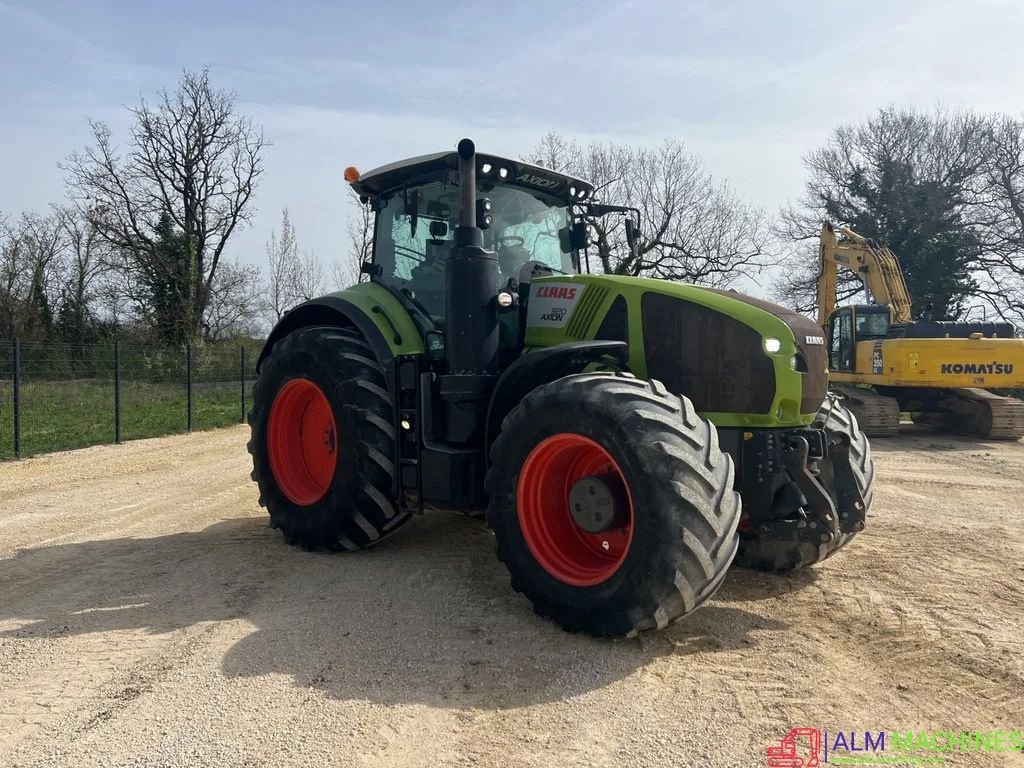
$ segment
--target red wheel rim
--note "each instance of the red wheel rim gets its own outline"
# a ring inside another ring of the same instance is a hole
[[[271,469],[278,486],[287,498],[296,504],[307,505],[315,503],[325,495],[335,474],[337,443],[336,427],[330,404],[321,389],[309,379],[290,380],[277,394],[271,407],[268,428],[268,450]]]
[[[572,586],[592,586],[607,580],[617,571],[627,556],[633,535],[634,511],[629,487],[619,466],[605,449],[594,441],[576,434],[563,433],[546,438],[531,451],[523,465],[517,486],[517,507],[519,524],[528,548],[541,566],[556,579]],[[623,526],[598,534],[589,533],[577,525],[571,513],[569,495],[574,483],[589,475],[599,475],[625,489],[629,517]]]

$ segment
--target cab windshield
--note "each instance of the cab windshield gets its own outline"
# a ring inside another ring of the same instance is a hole
[[[397,192],[382,200],[375,227],[374,263],[380,268],[377,280],[400,292],[408,292],[433,316],[439,318],[444,314],[445,262],[452,249],[455,230],[459,224],[458,188],[438,181]],[[541,193],[498,182],[481,182],[478,186],[478,197],[491,199],[493,222],[483,233],[485,247],[497,253],[500,273],[499,289],[511,278],[518,279],[525,264],[532,260],[558,272],[575,273],[574,257],[568,246],[569,210],[561,201]],[[415,221],[413,215],[413,196],[418,194]]]
[[[856,312],[856,335],[858,339],[884,338],[887,334],[889,326],[889,311],[887,307],[857,307]]]

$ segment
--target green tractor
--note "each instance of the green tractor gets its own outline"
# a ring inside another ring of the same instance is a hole
[[[468,138],[456,150],[396,162],[362,175],[350,167],[345,178],[375,214],[374,248],[359,285],[295,306],[274,328],[258,361],[249,446],[261,502],[288,542],[308,549],[359,550],[383,541],[429,507],[485,514],[513,587],[564,629],[602,636],[625,636],[666,626],[697,608],[718,589],[732,563],[779,572],[808,566],[833,554],[865,526],[875,475],[868,442],[847,409],[827,395],[826,351],[819,326],[794,312],[744,295],[658,280],[587,273],[588,221],[617,216],[630,248],[637,247],[639,211],[598,203],[591,183],[522,162],[478,153]]]

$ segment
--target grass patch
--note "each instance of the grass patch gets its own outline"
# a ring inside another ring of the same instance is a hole
[[[86,447],[91,445],[115,442],[114,382],[103,378],[54,381],[22,381],[21,428],[22,456]],[[122,440],[129,440],[187,432],[187,396],[184,382],[126,380],[121,383]],[[240,384],[237,380],[229,382],[202,382],[193,384],[193,430],[200,430],[224,427],[241,422]],[[13,383],[0,380],[0,460],[14,457],[13,412]]]

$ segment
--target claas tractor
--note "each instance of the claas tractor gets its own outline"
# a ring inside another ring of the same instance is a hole
[[[478,152],[466,138],[454,150],[401,161],[364,173],[349,167],[345,178],[374,215],[373,248],[358,285],[293,307],[273,329],[258,360],[249,445],[261,505],[288,542],[307,549],[360,550],[383,542],[424,511],[444,509],[485,517],[514,588],[561,628],[602,636],[625,636],[665,627],[696,609],[718,590],[732,564],[785,572],[810,565],[834,554],[864,527],[871,500],[874,471],[868,442],[842,403],[827,396],[826,350],[820,327],[801,315],[742,294],[655,279],[588,273],[588,241],[595,221],[605,222],[637,249],[640,219],[637,209],[600,203],[592,184],[542,167]]]

